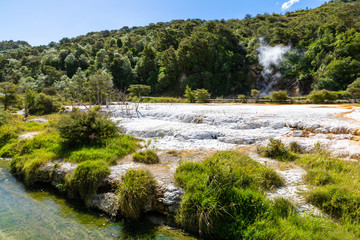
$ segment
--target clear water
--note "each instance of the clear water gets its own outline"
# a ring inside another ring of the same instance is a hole
[[[172,230],[167,227],[160,227],[153,224],[149,221],[145,221],[134,223],[115,222],[103,216],[96,214],[92,214],[85,210],[81,210],[81,205],[68,202],[63,198],[53,193],[39,189],[33,190],[26,189],[23,184],[14,178],[9,171],[9,160],[0,159],[0,240],[6,240],[39,239],[43,240],[84,239],[156,239],[188,239],[188,237],[181,237],[183,234],[176,230]]]

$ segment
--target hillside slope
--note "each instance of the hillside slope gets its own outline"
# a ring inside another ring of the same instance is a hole
[[[0,81],[10,81],[21,84],[27,87],[40,89],[53,86],[59,91],[65,90],[73,81],[86,80],[100,70],[111,73],[115,87],[124,91],[130,84],[146,84],[151,86],[153,95],[167,95],[178,96],[182,95],[186,86],[209,89],[213,97],[249,93],[251,88],[260,88],[264,81],[263,66],[259,58],[260,37],[271,46],[289,46],[290,50],[282,57],[284,61],[271,68],[273,76],[281,76],[274,85],[274,89],[286,89],[296,93],[305,94],[314,89],[343,90],[360,75],[360,1],[345,3],[330,2],[312,10],[301,10],[284,14],[266,14],[253,17],[249,15],[242,19],[206,21],[198,19],[184,20],[175,20],[165,23],[151,24],[145,27],[123,27],[118,30],[93,32],[72,39],[64,38],[57,43],[52,43],[47,46],[34,47],[10,53],[0,58]]]

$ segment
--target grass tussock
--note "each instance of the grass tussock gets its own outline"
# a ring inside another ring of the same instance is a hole
[[[154,150],[150,149],[146,149],[148,150],[140,151],[139,151],[133,154],[133,161],[148,164],[155,164],[160,162],[160,160],[157,154]]]
[[[119,197],[119,201],[120,211],[123,216],[131,220],[135,220],[139,218],[141,211],[142,206],[148,204],[152,197],[154,196],[156,183],[154,179],[148,171],[144,170],[136,170],[130,169],[126,174],[122,176],[122,181],[116,185],[116,193]]]
[[[69,186],[79,193],[81,198],[84,199],[88,196],[96,193],[98,186],[99,182],[110,174],[110,170],[108,166],[102,161],[87,161],[79,164],[75,169],[73,174],[68,181]]]
[[[219,153],[207,159],[203,163],[187,162],[182,164],[177,168],[176,175],[176,182],[185,189],[185,194],[176,218],[176,220],[180,225],[189,230],[204,236],[225,239],[237,239],[243,237],[247,228],[259,218],[266,218],[269,207],[269,203],[261,192],[261,189],[269,189],[273,186],[280,186],[282,182],[281,178],[272,170],[265,167],[246,156],[240,153],[227,151]]]
[[[267,157],[275,159],[281,161],[292,161],[296,160],[298,156],[291,152],[287,150],[281,140],[270,138],[269,141],[268,145],[265,147],[260,147],[258,148],[258,152],[265,157]],[[295,149],[295,146],[291,147]]]

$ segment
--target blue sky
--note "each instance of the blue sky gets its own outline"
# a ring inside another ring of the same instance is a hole
[[[291,11],[308,8],[316,8],[325,2],[325,0],[219,0],[184,0],[180,1],[170,0],[132,0],[128,1],[120,0],[28,0],[0,0],[0,40],[24,40],[29,42],[32,46],[41,45],[46,45],[52,41],[57,42],[64,37],[74,37],[95,31],[119,29],[124,26],[145,26],[150,23],[163,22],[167,22],[176,19],[198,18],[207,20],[222,19],[242,19],[247,14],[254,16],[265,13],[283,13],[287,11]]]

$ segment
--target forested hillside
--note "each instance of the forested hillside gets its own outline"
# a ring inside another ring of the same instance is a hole
[[[3,56],[4,56],[10,53],[26,49],[31,47],[31,45],[25,41],[16,41],[16,42],[9,40],[11,41],[0,41],[0,57]]]
[[[240,94],[248,94],[252,88],[257,88],[262,80],[262,67],[259,63],[258,50],[260,43],[259,38],[263,38],[272,46],[279,45],[290,46],[291,50],[285,55],[285,59],[276,69],[281,75],[281,80],[275,87],[292,91],[294,93],[307,94],[313,89],[344,90],[360,75],[360,1],[336,1],[325,4],[318,8],[310,10],[301,10],[284,14],[266,14],[254,16],[247,15],[243,20],[227,20],[205,21],[200,19],[182,20],[175,20],[165,23],[151,24],[145,27],[123,27],[119,30],[92,32],[72,39],[64,38],[57,43],[52,42],[47,46],[33,47],[10,53],[0,58],[0,81],[7,81],[40,91],[45,88],[54,87],[59,93],[74,89],[84,89],[94,76],[102,76],[106,79],[112,79],[114,87],[124,91],[132,84],[145,84],[151,86],[152,95],[180,96],[184,94],[184,90],[187,84],[193,89],[202,88],[209,90],[213,97]]]

